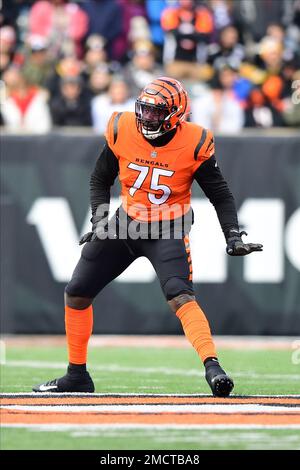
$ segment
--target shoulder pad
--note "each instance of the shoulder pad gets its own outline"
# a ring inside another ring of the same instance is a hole
[[[105,134],[106,139],[109,145],[109,146],[113,146],[116,143],[118,135],[118,126],[119,120],[122,114],[122,112],[114,112],[111,117],[108,123],[107,128]]]
[[[201,136],[199,141],[194,151],[194,158],[195,160],[199,160],[201,159],[205,160],[211,157],[214,153],[214,139],[213,135],[211,131],[203,128]]]

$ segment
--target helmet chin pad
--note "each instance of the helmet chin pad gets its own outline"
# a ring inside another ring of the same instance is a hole
[[[159,137],[165,133],[167,132],[161,129],[162,127],[161,125],[157,130],[153,131],[146,129],[142,126],[141,129],[143,136],[148,139],[151,140],[155,139]]]

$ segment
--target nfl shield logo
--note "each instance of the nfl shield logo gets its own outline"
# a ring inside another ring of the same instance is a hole
[[[157,157],[157,153],[154,149],[151,153],[151,158],[153,158]]]

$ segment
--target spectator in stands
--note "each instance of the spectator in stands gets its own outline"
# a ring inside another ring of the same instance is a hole
[[[56,95],[60,94],[61,79],[65,77],[74,77],[81,76],[84,70],[84,66],[82,62],[75,57],[71,56],[66,56],[61,59],[56,65],[54,71],[48,81],[47,86],[52,98]]]
[[[245,57],[245,51],[244,46],[239,43],[238,30],[233,26],[230,25],[225,27],[220,31],[219,36],[218,42],[211,44],[208,48],[208,55],[207,62],[216,70],[221,69],[224,65],[229,64],[235,68],[239,68],[241,63]]]
[[[261,89],[265,97],[268,99],[269,103],[281,113],[283,110],[283,97],[284,83],[282,77],[278,75],[270,75],[265,81],[261,87]]]
[[[256,84],[260,85],[264,95],[268,100],[270,104],[280,112],[283,112],[283,100],[285,97],[290,95],[290,90],[293,73],[296,71],[296,63],[292,61],[288,62],[284,62],[284,47],[282,42],[277,38],[265,36],[259,45],[259,67],[254,72],[257,76]]]
[[[134,45],[132,60],[128,64],[124,72],[127,81],[130,85],[130,92],[131,96],[138,96],[141,90],[156,77],[164,75],[162,69],[155,61],[155,51],[151,42],[147,41],[137,41]]]
[[[256,59],[256,65],[245,62],[241,65],[240,72],[242,76],[249,79],[255,86],[260,86],[264,97],[266,98],[270,104],[280,112],[282,111],[282,101],[285,91],[285,77],[284,70],[285,64],[283,58],[283,51],[284,51],[282,42],[275,38],[267,36],[263,38],[258,47],[259,54]]]
[[[83,88],[82,78],[78,75],[66,76],[61,79],[60,88],[60,94],[51,100],[50,105],[51,113],[54,125],[59,126],[91,126],[92,122],[91,117],[90,99],[88,94]]]
[[[107,93],[112,79],[112,75],[110,72],[109,67],[105,64],[101,64],[94,69],[90,75],[88,85],[90,91],[93,96],[99,96]]]
[[[268,27],[266,31],[266,36],[274,39],[280,43],[282,44],[283,50],[282,56],[284,61],[290,61],[295,58],[296,52],[298,52],[294,49],[294,45],[293,43],[286,35],[284,27],[281,24],[273,23],[268,26]]]
[[[51,127],[51,119],[48,107],[46,94],[37,87],[29,85],[26,81],[21,71],[16,66],[12,66],[3,74],[3,79],[6,85],[6,92],[2,102],[1,110],[4,126],[9,130],[18,132],[23,131],[34,133],[41,133],[49,131]]]
[[[3,53],[13,54],[14,49],[16,44],[16,35],[15,31],[13,27],[9,25],[5,25],[7,26],[2,26],[0,29],[0,48]]]
[[[237,71],[228,66],[224,66],[218,73],[218,85],[211,91],[203,94],[192,102],[192,121],[197,123],[204,127],[212,129],[214,132],[227,133],[236,133],[242,129],[244,122],[244,112],[241,104],[235,93],[234,88],[238,75]]]
[[[283,126],[284,122],[281,114],[272,104],[264,94],[262,90],[258,86],[251,91],[245,112],[245,127],[251,127],[270,128],[274,126]]]
[[[87,15],[76,3],[68,2],[64,0],[38,0],[32,7],[29,16],[29,33],[42,36],[50,42],[51,50],[53,57],[57,57],[62,54],[75,54],[79,57],[82,52],[81,43],[88,30],[88,23],[89,19]]]
[[[284,81],[284,93],[287,97],[290,93],[293,75],[300,67],[300,51],[299,47],[300,41],[300,30],[298,30],[298,41],[294,41],[294,39],[290,37],[286,34],[285,29],[279,24],[274,23],[269,25],[266,32],[267,33],[267,37],[272,38],[276,41],[281,44],[282,48],[282,62],[281,67],[280,74]],[[299,2],[299,8],[300,6],[300,0]]]
[[[290,0],[248,0],[241,2],[240,0],[233,2],[233,15],[240,25],[245,40],[253,42],[258,42],[265,36],[267,27],[271,23],[276,23],[285,24],[288,22],[289,12],[291,9],[291,4]]]
[[[232,24],[232,3],[227,0],[208,0],[208,4],[213,13],[214,20],[214,24],[216,31],[219,31],[223,29]]]
[[[152,0],[146,0],[145,3],[147,15],[149,22],[150,29],[151,33],[151,39],[158,52],[158,58],[159,62],[162,62],[162,57],[164,41],[164,32],[161,25],[161,19],[162,13],[167,6],[167,0],[157,0],[153,2]]]
[[[149,40],[150,42],[151,35],[149,25],[145,17],[143,16],[133,16],[130,20],[128,34],[128,38],[131,44],[135,43],[136,41]]]
[[[299,57],[300,30],[300,2],[299,0],[295,0],[292,6],[293,10],[292,14],[292,18],[290,20],[287,24],[287,28],[286,32],[287,40],[291,45],[292,49],[297,52]]]
[[[289,98],[291,94],[291,90],[293,89],[293,83],[295,79],[294,77],[300,69],[300,66],[296,59],[293,59],[293,60],[285,62],[282,67],[281,76],[283,80],[284,84],[283,85],[282,98]]]
[[[284,49],[282,41],[276,38],[265,36],[262,40],[259,45],[259,55],[261,60],[260,65],[261,68],[266,71],[268,75],[273,74],[280,74],[281,70],[284,60],[283,53],[284,55]]]
[[[13,26],[14,29],[18,31],[20,39],[23,39],[23,33],[27,26],[22,24],[23,14],[28,12],[32,5],[36,0],[1,0],[0,19],[0,26],[4,25],[8,25]]]
[[[88,27],[88,35],[92,35],[96,34],[105,38],[108,55],[108,59],[113,59],[113,49],[114,41],[122,34],[122,9],[116,0],[90,0],[87,2],[83,2],[81,6],[88,16],[89,20]]]
[[[150,31],[148,23],[146,19],[146,12],[143,4],[143,0],[117,0],[122,10],[122,34],[114,41],[113,50],[114,52],[113,57],[123,63],[128,57],[128,52],[131,48],[132,43],[136,41],[145,39],[150,40]]]
[[[0,51],[0,79],[5,70],[7,70],[11,63],[10,60],[10,55],[7,53],[1,51],[1,48]]]
[[[0,72],[5,73],[12,63],[22,68],[28,85],[33,84],[44,86],[50,91],[51,101],[61,95],[61,79],[68,76],[83,78],[83,89],[88,89],[90,98],[107,96],[107,91],[114,73],[124,75],[134,96],[153,76],[167,74],[184,80],[191,94],[200,100],[217,102],[220,93],[224,102],[247,107],[247,113],[258,115],[258,109],[268,109],[264,116],[271,115],[274,126],[289,109],[298,110],[290,101],[293,76],[299,69],[300,11],[300,0],[178,0],[19,0],[15,2],[4,2],[0,15]],[[231,93],[221,87],[215,89],[215,81],[227,66],[232,69],[239,69],[240,77],[235,80]],[[163,48],[163,61],[165,70],[161,71],[156,62],[159,55],[154,54],[152,46],[139,47],[152,41],[155,48]],[[30,53],[22,46],[30,40]],[[213,85],[213,92],[207,91],[207,84]],[[250,98],[249,92],[254,86],[255,91]]]
[[[106,128],[107,123],[112,113],[116,111],[120,112],[125,111],[134,111],[135,100],[129,97],[129,88],[125,80],[121,77],[115,77],[110,86],[107,95],[103,95],[93,98],[92,103],[92,117],[94,130],[101,134],[103,134]]]
[[[95,68],[102,64],[107,64],[107,53],[105,49],[105,39],[101,36],[95,34],[88,37],[85,45],[86,49],[84,57],[85,71],[86,74],[89,75],[92,73]]]
[[[284,101],[284,107],[283,116],[285,124],[291,126],[300,127],[300,69],[294,73],[292,83],[291,90],[291,94],[289,98]]]
[[[49,45],[47,39],[42,36],[34,35],[30,35],[27,41],[28,52],[23,68],[23,73],[28,83],[42,87],[46,88],[49,79],[52,74],[54,65],[52,61],[50,60],[48,47]]]
[[[211,68],[208,68],[203,64],[206,58],[206,44],[211,40],[214,29],[213,17],[211,12],[204,5],[196,6],[195,0],[179,0],[179,6],[165,9],[162,15],[161,21],[162,27],[166,34],[164,50],[164,62],[167,74],[176,78],[180,79],[187,78],[208,80],[211,76]]]
[[[13,59],[16,42],[16,34],[14,28],[8,25],[0,28],[0,72],[3,73],[9,66],[12,63]]]

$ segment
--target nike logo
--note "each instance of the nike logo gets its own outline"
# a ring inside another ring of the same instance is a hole
[[[49,386],[41,385],[39,388],[40,391],[47,391],[57,389],[57,386],[55,385]]]

